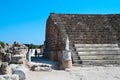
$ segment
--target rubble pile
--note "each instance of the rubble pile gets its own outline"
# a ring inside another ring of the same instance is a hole
[[[14,42],[14,44],[12,46],[8,44],[5,44],[5,45],[4,49],[0,44],[0,62],[7,62],[12,63],[10,62],[14,60],[11,59],[14,59],[15,55],[26,55],[23,53],[27,53],[28,49],[29,48],[25,46],[25,45]],[[21,56],[17,57],[20,58],[20,57]]]
[[[6,43],[4,43],[4,47],[0,45],[0,80],[25,80],[26,76],[25,75],[24,69],[22,69],[22,66],[16,67],[14,66],[15,67],[13,70],[13,65],[11,68],[11,66],[12,64],[19,65],[23,64],[26,56],[26,54],[28,50],[28,49],[25,45],[17,43],[18,42],[14,42],[14,44],[12,45],[10,45]]]

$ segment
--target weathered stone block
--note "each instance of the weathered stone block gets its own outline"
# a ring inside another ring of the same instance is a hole
[[[6,62],[10,63],[11,61],[11,56],[12,58],[11,53],[6,53],[8,54],[5,54],[4,58],[4,62]]]
[[[1,65],[1,70],[2,74],[8,74],[10,69],[9,70],[8,62],[3,62]]]
[[[62,56],[62,51],[58,51],[57,55],[59,63],[60,62],[62,62],[62,58],[63,54]]]
[[[19,80],[19,76],[17,75],[2,75],[1,77],[0,75],[0,80]]]
[[[12,63],[19,64],[23,64],[25,56],[23,55],[16,55],[12,56],[11,64]]]
[[[72,66],[72,61],[71,60],[67,61],[63,60],[62,62],[63,68],[71,68]]]
[[[16,68],[12,73],[12,74],[17,75],[19,76],[19,80],[25,80],[26,78],[25,72],[22,68],[18,67],[20,68]]]
[[[55,51],[51,51],[50,54],[50,58],[52,61],[56,61],[57,59],[56,60],[57,55],[56,57],[57,53],[56,55]]]
[[[19,76],[15,74],[14,73],[11,77],[11,80],[19,80]]]

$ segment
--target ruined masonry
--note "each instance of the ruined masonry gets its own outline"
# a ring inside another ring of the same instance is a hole
[[[52,60],[62,62],[62,58],[63,52],[65,49],[65,44],[66,36],[68,36],[70,42],[69,45],[71,51],[72,57],[72,61],[73,65],[82,64],[91,64],[93,65],[98,64],[102,65],[103,64],[120,64],[120,50],[119,46],[120,42],[120,14],[59,14],[51,13],[47,20],[46,27],[46,31],[45,50],[45,55],[49,57]]]

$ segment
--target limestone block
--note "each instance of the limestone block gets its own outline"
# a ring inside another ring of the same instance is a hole
[[[25,73],[23,69],[19,67],[20,68],[16,68],[13,72],[13,74],[15,74],[19,76],[19,80],[25,80],[26,78],[26,77]]]
[[[0,80],[5,80],[5,77],[4,79],[1,75]]]
[[[1,65],[1,70],[2,74],[8,74],[10,69],[9,70],[8,62],[3,62]]]
[[[0,49],[0,53],[2,54],[6,54],[5,50],[4,49]]]
[[[61,51],[58,51],[57,55],[59,63],[60,62],[62,62],[62,56],[63,56]]]
[[[3,60],[3,56],[4,55],[0,54],[0,62],[4,61]]]
[[[10,75],[2,75],[1,77],[0,75],[0,80],[11,80],[10,77]]]
[[[5,54],[4,58],[4,62],[6,62],[10,63],[11,61],[11,53],[6,53],[8,54]]]
[[[62,62],[63,68],[71,68],[72,66],[72,61],[71,60],[67,61],[63,60]]]
[[[15,74],[14,73],[11,77],[11,80],[19,80],[19,76]]]
[[[52,71],[51,65],[46,64],[42,64],[40,65],[33,65],[31,68],[32,71]]]
[[[50,58],[53,62],[55,59],[55,54],[52,50],[50,54]]]
[[[24,55],[16,55],[12,56],[11,64],[12,63],[19,64],[23,64],[24,59]]]
[[[71,60],[71,51],[63,51],[63,60]]]
[[[0,80],[19,80],[19,76],[17,75],[2,75],[1,77],[0,75]]]
[[[36,69],[37,65],[33,65],[31,68],[32,71],[36,71]]]

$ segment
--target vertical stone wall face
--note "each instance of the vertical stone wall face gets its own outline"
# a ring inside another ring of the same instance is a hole
[[[60,33],[60,31],[58,27],[58,26],[55,25],[55,24],[50,17],[49,17],[47,21],[46,28],[46,35],[45,48],[46,48],[45,52],[46,54],[51,60],[56,61],[60,61],[60,55],[59,57],[60,53],[60,51],[61,53],[63,49],[64,51],[64,43]]]

